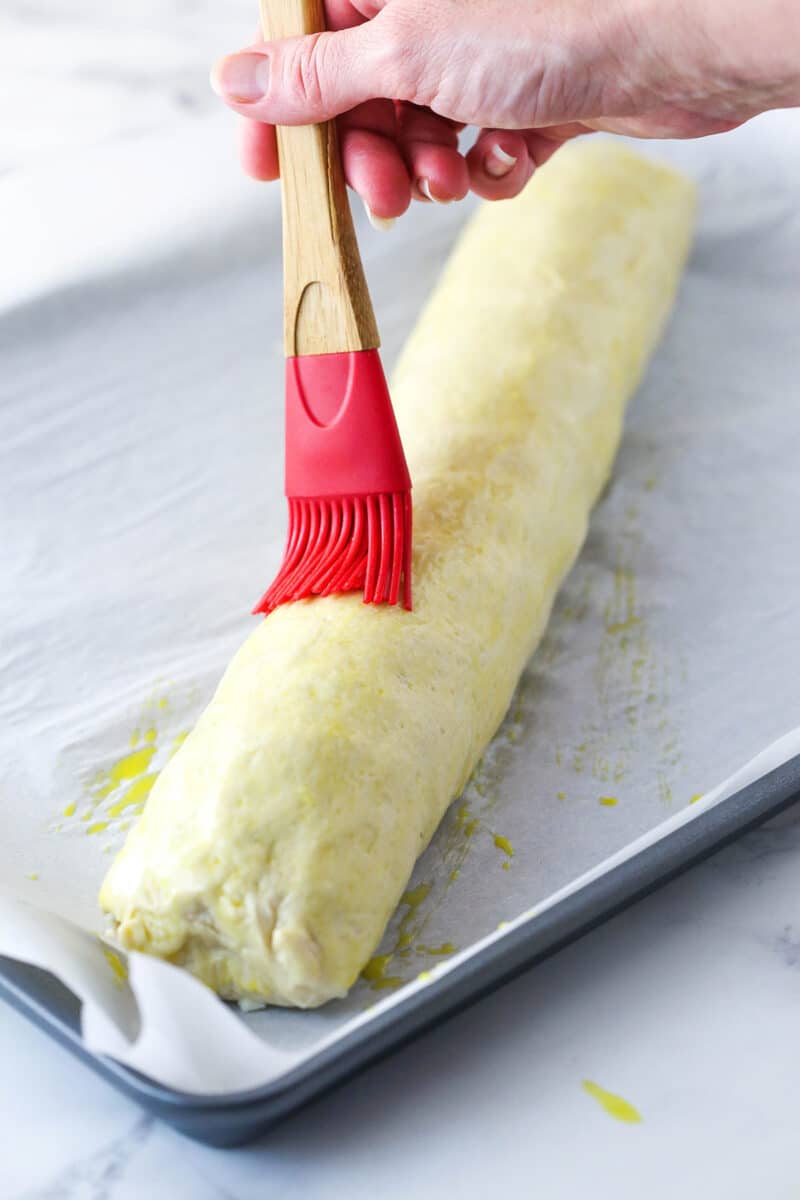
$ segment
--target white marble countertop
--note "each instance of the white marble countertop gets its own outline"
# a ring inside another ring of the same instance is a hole
[[[5,1200],[100,1200],[301,1197],[305,1200],[496,1195],[567,1200],[586,1194],[623,1200],[687,1197],[799,1197],[794,1130],[800,1088],[794,1063],[800,990],[800,812],[788,813],[468,1011],[293,1118],[250,1147],[224,1152],[193,1144],[147,1116],[13,1011],[0,1005],[0,1196]],[[134,7],[84,0],[6,4],[0,14],[0,112],[14,106],[13,119],[0,120],[0,171],[15,171],[33,161],[54,163],[79,148],[208,112],[207,67],[212,56],[246,39],[253,21],[251,0],[214,6],[201,0],[144,1]],[[626,1099],[642,1118],[633,1124],[611,1116],[582,1086],[587,1079]]]

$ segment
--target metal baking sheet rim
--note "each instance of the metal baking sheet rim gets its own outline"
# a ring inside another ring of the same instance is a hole
[[[561,949],[740,836],[800,800],[800,754],[668,834],[474,954],[456,968],[267,1085],[244,1092],[206,1097],[184,1093],[164,1086],[108,1058],[96,1056],[84,1048],[80,1033],[80,1001],[49,972],[0,956],[0,995],[128,1096],[187,1136],[216,1146],[232,1146],[247,1142],[310,1101]]]

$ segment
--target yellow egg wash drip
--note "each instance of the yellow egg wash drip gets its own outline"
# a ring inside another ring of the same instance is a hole
[[[369,960],[362,971],[362,977],[371,984],[373,990],[390,989],[401,986],[403,981],[398,977],[387,976],[386,971],[393,958],[393,953],[378,955]]]
[[[438,946],[423,945],[418,939],[425,926],[430,919],[432,912],[421,915],[420,910],[431,893],[432,887],[431,883],[422,883],[404,892],[398,910],[405,910],[396,928],[390,949],[371,958],[361,972],[362,977],[375,991],[399,988],[407,981],[407,977],[396,974],[387,974],[390,966],[400,969],[414,956],[446,957],[456,952],[457,947],[452,942],[444,942]]]
[[[172,756],[188,735],[188,728],[175,733],[160,728],[164,713],[170,706],[167,696],[155,696],[144,703],[133,728],[126,740],[126,750],[108,766],[92,775],[84,791],[85,803],[81,806],[77,800],[70,800],[61,811],[64,818],[74,818],[84,826],[86,835],[95,836],[108,832],[121,835],[130,827],[131,821],[139,816],[163,766]],[[75,820],[53,826],[53,832],[75,828]]]
[[[137,813],[141,812],[144,802],[152,789],[158,777],[157,773],[148,773],[134,780],[124,793],[123,797],[107,810],[112,817],[120,816],[126,809],[134,807]]]
[[[103,944],[103,954],[110,968],[114,978],[115,986],[121,989],[123,988],[128,979],[128,971],[127,966],[118,953]]]
[[[474,847],[485,837],[501,852],[506,860],[500,864],[506,869],[510,867],[509,859],[515,855],[510,839],[490,827],[489,820],[498,803],[499,793],[498,785],[506,762],[513,746],[519,742],[527,727],[531,717],[530,697],[524,679],[515,694],[509,713],[495,738],[470,779],[462,795],[442,828],[444,836],[444,856],[449,872],[443,895],[458,879]]]
[[[583,1080],[581,1086],[586,1093],[594,1098],[608,1115],[621,1122],[629,1124],[637,1124],[642,1122],[643,1118],[637,1109],[629,1102],[623,1098],[603,1088],[592,1080]]]
[[[98,783],[93,790],[95,795],[98,799],[106,797],[119,788],[121,784],[136,779],[146,771],[156,751],[156,747],[151,745],[128,754],[113,764],[111,768],[98,777]]]

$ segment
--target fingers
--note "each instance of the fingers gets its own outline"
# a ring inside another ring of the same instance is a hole
[[[380,228],[407,210],[411,197],[411,183],[408,170],[396,140],[397,130],[394,106],[388,101],[372,101],[359,107],[341,118],[339,124],[343,163],[347,182],[362,198],[372,221]]]
[[[536,164],[531,156],[525,135],[518,131],[482,130],[467,156],[467,163],[471,188],[479,196],[490,201],[510,198],[518,194],[529,180],[535,168]]]
[[[525,186],[535,170],[544,165],[564,142],[592,131],[583,124],[573,123],[568,125],[539,129],[513,131],[490,129],[482,130],[467,157],[472,191],[484,199],[495,200],[510,198],[518,194]]]
[[[411,186],[407,170],[396,143],[390,139],[370,131],[353,128],[342,132],[342,153],[346,179],[351,188],[362,198],[371,221],[378,228],[387,228],[390,223],[405,212],[411,200]]]
[[[458,148],[458,133],[452,123],[428,110],[409,104],[397,104],[398,140],[411,177],[414,197],[419,200],[447,203],[462,199],[468,192],[470,183],[467,165]]]
[[[274,126],[242,118],[239,127],[239,150],[241,163],[246,173],[254,179],[261,181],[271,181],[279,178],[279,169],[276,136]]]
[[[360,106],[340,119],[340,137],[346,180],[362,199],[373,223],[380,228],[405,212],[411,199],[448,203],[461,198],[470,190],[491,201],[513,197],[522,190],[536,167],[543,165],[565,140],[592,131],[581,125],[542,130],[515,131],[483,130],[465,160],[458,151],[458,128],[428,111],[406,104],[396,106],[379,100]],[[244,171],[256,180],[278,179],[279,169],[275,127],[258,121],[244,119],[240,128],[240,155]]]
[[[340,141],[346,181],[363,200],[371,221],[378,228],[384,228],[408,208],[411,198],[411,181],[405,161],[396,141],[396,124],[393,104],[379,101],[360,106],[340,119]],[[239,140],[240,158],[244,171],[255,180],[268,181],[278,179],[280,173],[275,126],[245,118],[240,121]]]

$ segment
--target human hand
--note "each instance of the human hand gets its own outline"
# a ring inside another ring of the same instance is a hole
[[[487,200],[517,195],[532,174],[566,139],[598,129],[641,137],[695,137],[731,129],[764,109],[800,103],[800,69],[791,48],[800,44],[800,7],[795,0],[763,0],[756,6],[730,0],[613,0],[597,5],[575,0],[326,0],[327,33],[270,42],[259,41],[217,63],[211,80],[226,103],[245,118],[241,156],[246,170],[257,179],[274,179],[279,174],[274,124],[305,124],[338,117],[346,179],[378,220],[402,214],[412,199],[445,203],[462,198],[470,189]],[[466,123],[481,129],[466,157],[459,152],[458,133]]]

